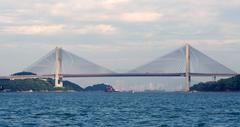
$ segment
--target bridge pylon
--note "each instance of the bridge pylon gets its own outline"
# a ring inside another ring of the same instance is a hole
[[[191,65],[190,58],[190,45],[188,44],[186,44],[186,65],[185,80],[185,90],[186,92],[190,91],[191,79],[190,70],[190,65],[191,67],[190,63]]]
[[[57,46],[55,51],[56,53],[56,58],[55,65],[56,63],[55,77],[54,75],[55,81],[55,85],[53,86],[58,87],[63,87],[63,85],[62,78],[63,80],[62,73],[62,49],[58,47]]]

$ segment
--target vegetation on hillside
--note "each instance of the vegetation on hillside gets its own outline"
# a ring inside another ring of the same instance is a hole
[[[103,84],[98,84],[91,86],[86,87],[84,90],[85,91],[100,91],[111,92],[115,92],[116,91],[112,86],[108,85],[101,83]]]
[[[19,72],[12,74],[13,76],[22,75],[37,75],[35,73],[22,71],[23,72]]]
[[[64,81],[64,87],[60,88],[61,87],[54,87],[53,84],[54,84],[53,79],[47,79],[47,81],[40,79],[20,79],[16,80],[0,80],[0,90],[9,92],[26,91],[66,91],[70,90],[79,91],[83,91],[83,88],[82,88],[78,85],[69,81]]]
[[[49,85],[49,83],[43,80],[37,79],[19,79],[17,80],[0,80],[0,85],[2,89],[12,92],[23,91],[31,91],[29,90],[36,91],[50,91],[63,90],[67,90],[64,88],[57,88],[53,86]]]
[[[222,79],[217,81],[213,81],[204,83],[200,83],[195,85],[190,88],[191,91],[210,91],[208,92],[213,91],[213,92],[228,91],[240,91],[240,75],[226,79]]]

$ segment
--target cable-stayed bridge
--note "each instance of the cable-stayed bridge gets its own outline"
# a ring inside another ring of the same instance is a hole
[[[232,76],[237,75],[237,73],[218,62],[196,49],[190,46],[191,45],[186,45],[170,53],[156,59],[146,64],[129,71],[125,73],[118,73],[106,68],[96,64],[78,56],[71,53],[61,48],[57,48],[49,52],[49,53],[33,64],[25,69],[23,71],[32,72],[38,75],[5,76],[0,78],[18,79],[33,78],[55,78],[55,87],[63,87],[62,80],[64,78],[91,77],[144,77],[148,76],[151,77],[155,76],[176,77],[180,76],[186,78],[185,90],[189,91],[190,86],[191,82],[191,77],[196,76],[210,76],[214,77],[221,76]]]

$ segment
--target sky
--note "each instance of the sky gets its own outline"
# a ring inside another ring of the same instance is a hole
[[[235,71],[240,72],[239,60],[240,48],[240,0],[234,0],[223,1],[215,0],[203,0],[199,1],[191,0],[20,0],[0,0],[0,57],[2,58],[0,64],[0,75],[8,75],[22,70],[57,46],[61,47],[93,62],[118,72],[123,72],[128,71],[176,49],[188,43],[211,57]]]

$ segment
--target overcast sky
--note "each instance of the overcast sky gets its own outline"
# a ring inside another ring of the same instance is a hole
[[[59,46],[80,56],[89,60],[116,71],[127,71],[154,59],[178,48],[185,44],[186,42],[218,61],[236,71],[240,73],[240,61],[239,57],[240,51],[240,0],[147,0],[20,0],[0,0],[0,55],[1,59],[0,66],[0,75],[6,75],[18,71],[20,71],[57,46]]]

